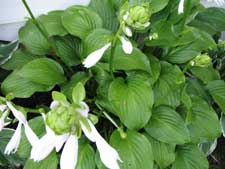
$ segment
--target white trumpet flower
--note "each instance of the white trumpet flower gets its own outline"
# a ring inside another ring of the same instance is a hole
[[[180,14],[184,13],[184,0],[180,0],[178,7],[178,14]]]
[[[133,47],[131,42],[126,38],[121,36],[120,38],[122,45],[123,51],[127,54],[131,54],[133,50]]]
[[[92,67],[97,64],[98,61],[100,61],[104,54],[106,50],[110,47],[112,43],[110,43],[112,42],[108,43],[99,49],[89,54],[83,62],[84,67],[88,68]],[[131,42],[126,38],[121,36],[122,37],[119,37],[120,40],[122,44],[123,51],[127,54],[131,54],[133,50],[133,47]]]
[[[123,31],[124,32],[126,36],[131,37],[132,37],[133,34],[131,28],[127,26],[126,25]]]
[[[77,163],[78,155],[78,138],[76,135],[67,133],[60,135],[56,135],[46,124],[46,129],[47,131],[46,135],[41,138],[33,147],[31,152],[31,156],[30,158],[37,162],[42,160],[46,158],[53,150],[55,148],[57,152],[61,149],[64,143],[65,143],[60,159],[60,168],[63,169],[75,169]],[[116,150],[109,145],[101,136],[97,131],[91,121],[87,119],[88,115],[89,108],[87,104],[83,102],[81,102],[81,106],[82,104],[84,109],[78,109],[77,112],[79,112],[82,116],[86,118],[90,126],[90,129],[87,129],[85,125],[80,121],[81,126],[82,130],[86,136],[90,141],[95,142],[98,149],[100,153],[100,157],[104,165],[110,169],[119,169],[119,164],[117,163],[118,159],[120,162],[121,160]]]
[[[12,112],[14,116],[19,122],[17,127],[12,137],[6,147],[4,153],[8,155],[17,151],[21,138],[21,130],[22,124],[25,128],[25,133],[28,140],[32,146],[38,141],[38,138],[33,131],[29,126],[27,121],[25,117],[22,112],[21,112],[14,107],[11,103],[12,102],[6,102],[6,104],[8,107]]]
[[[85,59],[83,63],[84,67],[89,68],[93,66],[100,60],[107,49],[111,46],[111,42],[105,45],[101,48],[95,51],[88,55],[86,59]]]

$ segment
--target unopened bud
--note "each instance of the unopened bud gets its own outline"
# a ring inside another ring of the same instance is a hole
[[[209,55],[205,54],[201,54],[203,55],[199,55],[196,57],[191,61],[190,60],[190,64],[193,66],[202,67],[209,67],[211,64],[212,60]]]

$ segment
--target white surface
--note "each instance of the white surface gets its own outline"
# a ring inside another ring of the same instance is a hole
[[[0,0],[0,39],[2,40],[6,40],[11,41],[17,39],[17,34],[18,30],[23,24],[26,19],[26,17],[30,17],[23,5],[21,0]],[[46,13],[49,11],[63,9],[65,9],[70,6],[75,5],[88,5],[90,1],[91,0],[27,0],[27,2],[35,16],[40,16],[38,15]]]

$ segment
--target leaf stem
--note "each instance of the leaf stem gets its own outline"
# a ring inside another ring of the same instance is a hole
[[[52,49],[56,55],[53,54],[52,57],[57,61],[64,67],[66,72],[70,75],[71,74],[73,74],[73,69],[72,71],[71,67],[67,66],[61,59],[58,59],[58,56],[60,56],[57,49],[56,44],[49,38],[48,34],[44,28],[42,28],[40,24],[35,17],[32,12],[29,6],[26,1],[27,0],[22,0],[23,3],[27,11],[32,19],[32,21],[40,32],[44,37],[50,45]]]
[[[113,67],[114,60],[115,50],[117,42],[122,30],[121,26],[120,25],[119,29],[116,34],[112,42],[111,52],[109,66],[110,74],[113,79],[114,77],[113,73],[114,65]]]

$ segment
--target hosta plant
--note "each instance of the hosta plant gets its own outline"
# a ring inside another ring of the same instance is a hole
[[[63,11],[53,11],[35,18],[25,0],[23,2],[31,17],[18,32],[19,40],[11,43],[2,43],[0,47],[1,87],[0,108],[0,166],[5,167],[31,169],[106,169],[209,169],[207,157],[215,149],[217,138],[221,136],[222,132],[219,120],[225,111],[225,84],[219,73],[216,59],[211,53],[225,44],[217,40],[221,32],[225,30],[225,10],[218,8],[204,8],[199,0],[190,0],[186,1],[172,0],[91,0],[89,6],[72,6]]]

